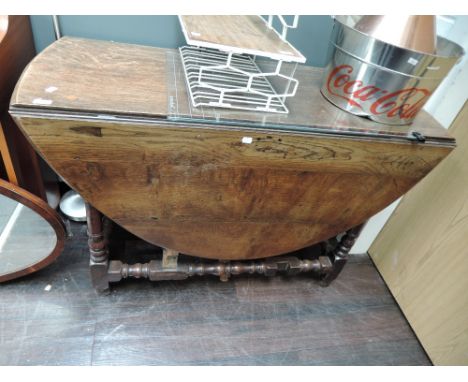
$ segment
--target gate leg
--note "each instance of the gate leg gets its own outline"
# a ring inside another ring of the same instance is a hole
[[[347,231],[341,239],[336,248],[328,254],[333,265],[332,270],[323,277],[321,281],[321,286],[327,286],[340,274],[346,263],[349,257],[349,252],[356,241],[364,225],[364,223]]]
[[[100,293],[109,293],[109,283],[107,274],[109,261],[108,260],[108,252],[106,240],[104,236],[103,223],[103,216],[101,213],[88,203],[86,203],[87,225],[88,241],[88,245],[90,253],[90,271],[92,284],[96,291]]]

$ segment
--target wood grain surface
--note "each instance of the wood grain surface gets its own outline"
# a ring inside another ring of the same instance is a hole
[[[11,112],[45,160],[78,192],[97,209],[130,231],[151,243],[195,256],[219,259],[239,259],[267,257],[291,251],[329,238],[363,222],[407,191],[453,149],[454,141],[441,126],[424,116],[410,128],[397,129],[365,120],[340,111],[320,96],[320,71],[303,67],[305,93],[297,99],[291,119],[277,126],[258,113],[240,113],[226,125],[224,118],[204,124],[194,118],[182,123],[167,119],[168,86],[166,76],[173,66],[168,57],[174,57],[172,50],[79,39],[63,38],[42,52],[23,74],[13,98]],[[428,139],[424,144],[410,142],[406,137],[412,128],[424,132]],[[245,118],[264,121],[260,126],[250,127]],[[293,127],[301,122],[311,127],[298,132]],[[347,131],[355,132],[355,138],[342,136]]]
[[[411,131],[417,131],[429,138],[454,142],[446,130],[425,111],[419,113],[413,124],[408,126],[395,126],[376,123],[340,110],[325,99],[319,92],[322,81],[323,69],[300,65],[295,72],[300,84],[296,96],[288,101],[289,115],[226,110],[215,108],[191,108],[178,52],[174,50],[102,41],[65,37],[51,45],[35,58],[21,77],[11,101],[11,108],[39,109],[43,112],[72,112],[78,115],[93,113],[99,115],[143,117],[156,119],[167,118],[170,109],[168,104],[169,96],[177,94],[177,112],[179,116],[210,121],[228,120],[237,125],[252,123],[257,126],[291,130],[301,128],[304,132],[319,128],[331,133],[353,132],[366,135],[378,134],[406,137]]]
[[[267,23],[259,16],[255,15],[185,15],[179,17],[184,34],[189,45],[214,48],[224,51],[234,51],[238,53],[245,53],[255,55],[261,55],[279,60],[304,63],[306,59],[300,52],[287,42],[281,39],[279,35],[273,30],[269,28]]]
[[[100,211],[130,231],[151,243],[196,256],[220,259],[260,258],[284,253],[324,240],[361,223],[407,191],[451,151],[451,147],[389,142],[381,140],[330,137],[311,134],[271,133],[239,128],[179,125],[170,123],[145,125],[77,120],[61,120],[21,117],[18,122],[44,158],[71,186]],[[253,144],[241,143],[245,136],[252,138]]]
[[[456,137],[458,146],[441,164],[405,196],[369,251],[375,263],[434,364],[441,365],[468,365],[468,259],[467,255],[468,241],[468,108],[467,103],[449,130]]]

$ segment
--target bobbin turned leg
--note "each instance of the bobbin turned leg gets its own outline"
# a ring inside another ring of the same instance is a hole
[[[364,225],[364,223],[347,231],[341,239],[335,249],[328,254],[333,265],[332,270],[329,272],[322,278],[321,283],[322,286],[327,286],[340,274],[346,263],[349,257],[349,252],[356,241]]]
[[[108,268],[108,252],[104,236],[103,223],[103,215],[87,202],[86,204],[87,223],[88,243],[90,254],[90,271],[92,284],[96,291],[100,293],[105,293],[109,292],[109,283],[107,274]]]

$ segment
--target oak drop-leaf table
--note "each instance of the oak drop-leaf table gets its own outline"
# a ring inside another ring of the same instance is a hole
[[[455,148],[455,142],[433,118],[422,111],[411,126],[394,126],[379,124],[341,111],[324,99],[320,93],[322,69],[300,65],[295,73],[300,83],[296,96],[288,101],[289,115],[190,107],[177,50],[66,37],[54,43],[37,56],[23,73],[11,101],[10,112],[37,151],[60,176],[88,202],[88,222],[92,280],[97,290],[106,290],[110,282],[126,277],[146,277],[151,280],[178,279],[198,274],[214,274],[226,281],[231,274],[246,272],[271,275],[281,271],[292,274],[314,270],[326,285],[339,273],[364,222],[410,189]],[[108,259],[101,214],[147,242],[164,248],[163,259],[131,265]],[[329,239],[344,232],[336,247],[316,259],[301,259],[279,256]],[[179,263],[178,253],[210,260],[200,263]]]

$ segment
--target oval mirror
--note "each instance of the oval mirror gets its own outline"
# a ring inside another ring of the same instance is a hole
[[[43,200],[19,187],[0,179],[0,282],[10,280],[36,271],[50,264],[63,250],[66,233],[64,223],[58,214]]]

